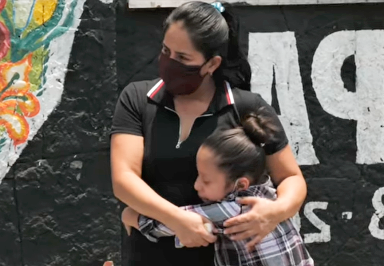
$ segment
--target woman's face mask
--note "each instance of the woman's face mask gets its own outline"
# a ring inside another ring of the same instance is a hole
[[[200,72],[205,63],[200,66],[193,66],[185,65],[173,59],[168,56],[161,53],[159,60],[159,72],[161,77],[165,83],[166,87],[165,87],[168,92],[173,95],[186,95],[191,94],[197,90],[201,84],[205,76],[201,76]]]

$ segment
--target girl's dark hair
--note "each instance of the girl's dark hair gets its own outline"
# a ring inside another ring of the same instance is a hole
[[[229,182],[233,182],[240,177],[245,177],[249,178],[252,184],[257,183],[266,170],[266,155],[262,146],[272,140],[278,128],[274,126],[267,117],[258,112],[247,115],[242,123],[242,127],[215,132],[206,139],[202,145],[210,149],[216,156],[216,163],[219,169],[226,173]]]
[[[250,90],[251,68],[245,55],[240,50],[238,36],[239,24],[232,12],[229,4],[223,3],[225,10],[221,13],[210,4],[198,1],[192,1],[175,8],[165,21],[164,30],[166,31],[172,23],[181,21],[188,33],[196,49],[202,53],[207,61],[217,55],[222,56],[222,61],[221,66],[217,69],[213,75],[216,84],[221,86],[224,80],[228,81],[233,86],[245,90]]]

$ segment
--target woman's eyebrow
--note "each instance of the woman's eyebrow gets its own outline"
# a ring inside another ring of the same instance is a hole
[[[178,51],[175,51],[176,54],[185,56],[190,57],[191,55],[187,53]],[[162,43],[163,47],[167,49],[167,50],[171,50],[163,43],[163,45]]]

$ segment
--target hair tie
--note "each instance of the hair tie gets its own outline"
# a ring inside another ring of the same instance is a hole
[[[225,11],[225,9],[223,5],[221,5],[223,4],[219,2],[215,2],[211,4],[213,7],[221,13]]]

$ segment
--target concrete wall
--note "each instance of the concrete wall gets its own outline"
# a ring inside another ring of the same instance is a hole
[[[161,25],[169,10],[128,10],[125,1],[115,2],[105,0],[68,1],[61,15],[56,7],[46,6],[38,0],[35,8],[14,4],[10,1],[0,1],[3,11],[0,16],[0,37],[5,41],[0,48],[0,76],[2,97],[0,103],[0,179],[4,178],[0,186],[0,265],[101,265],[107,258],[120,265],[120,250],[124,261],[125,235],[120,232],[118,202],[113,198],[110,181],[108,132],[115,103],[119,93],[126,84],[132,81],[155,78],[157,74],[157,61],[162,39]],[[384,206],[382,200],[384,193],[384,140],[383,135],[384,95],[384,25],[383,4],[376,4],[274,6],[238,6],[235,10],[242,19],[240,36],[243,49],[247,53],[253,70],[252,89],[262,95],[277,110],[289,136],[293,150],[306,178],[309,188],[308,198],[296,221],[307,244],[318,265],[381,265],[384,258]],[[27,36],[49,36],[44,40]],[[50,23],[56,17],[57,23]]]
[[[222,1],[236,5],[269,5],[267,6],[274,5],[302,5],[325,4],[339,4],[362,3],[371,3],[382,2],[382,0],[239,0],[229,0],[225,1]],[[159,7],[163,8],[176,7],[180,5],[189,1],[190,0],[129,0],[129,8],[154,8]],[[203,0],[204,2],[211,3],[216,1],[208,0]]]
[[[90,0],[22,1],[0,0],[0,6],[3,10],[0,16],[1,61],[0,66],[0,179],[4,178],[0,186],[0,265],[58,265],[100,265],[109,258],[120,262],[120,228],[117,209],[117,202],[112,196],[110,179],[108,131],[117,97],[115,10],[116,5],[108,1]]]

